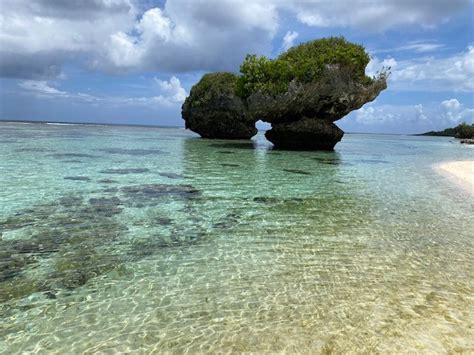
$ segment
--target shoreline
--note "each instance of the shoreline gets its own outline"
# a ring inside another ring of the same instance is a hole
[[[474,197],[474,160],[466,160],[464,161],[448,161],[440,163],[434,165],[433,168],[437,173],[447,178],[452,184],[456,186],[461,190],[467,193]]]

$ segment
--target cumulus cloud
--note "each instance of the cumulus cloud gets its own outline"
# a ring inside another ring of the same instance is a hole
[[[187,95],[186,91],[181,85],[180,80],[174,76],[169,79],[169,81],[165,81],[161,80],[155,78],[155,82],[157,83],[161,90],[162,94],[156,97],[156,100],[168,104],[179,104],[183,103]]]
[[[54,78],[61,74],[61,64],[72,57],[95,58],[98,49],[108,42],[110,34],[133,25],[136,12],[135,8],[129,0],[87,0],[79,2],[69,1],[25,0],[3,0],[0,16],[0,74],[5,77],[12,77],[34,79],[43,79]]]
[[[388,58],[381,60],[377,57],[373,57],[367,68],[367,74],[372,75],[378,70],[385,66],[390,66],[392,74],[390,75],[391,87],[398,90],[417,90],[440,91],[462,91],[469,92],[474,90],[474,46],[469,46],[465,52],[456,54],[450,57],[442,58],[427,57],[419,59],[398,61],[393,58]]]
[[[293,31],[288,31],[285,35],[283,39],[282,45],[280,51],[285,51],[294,46],[294,42],[296,38],[297,38],[299,34],[297,32]]]
[[[415,111],[417,120],[422,121],[427,121],[428,119],[424,111],[423,105],[422,104],[418,104],[414,106]]]
[[[374,129],[377,131],[389,131],[403,133],[411,133],[423,131],[444,129],[458,124],[462,122],[474,123],[474,108],[467,108],[460,102],[457,99],[453,98],[426,106],[421,104],[409,105],[378,104],[375,102],[369,104],[352,113],[349,117],[341,121],[341,126],[346,126],[350,128],[353,120],[366,130],[370,131]]]
[[[356,120],[359,123],[364,125],[383,124],[392,123],[395,119],[399,118],[399,115],[394,113],[382,106],[380,107],[368,106],[361,108],[355,112]]]
[[[336,26],[360,28],[369,31],[376,31],[385,30],[400,25],[421,25],[427,27],[433,26],[455,14],[467,8],[472,4],[472,0],[439,0],[423,1],[401,0],[368,1],[364,0],[340,1],[329,1],[305,2],[294,0],[286,3],[288,8],[295,13],[300,22],[310,26],[323,27],[332,27]]]
[[[470,123],[474,122],[474,109],[464,108],[463,104],[462,104],[456,99],[443,100],[440,105],[441,109],[441,117],[445,120],[452,123],[458,123],[462,121],[466,121]]]
[[[198,70],[237,70],[240,63],[246,53],[270,54],[272,50],[272,41],[279,28],[279,17],[283,12],[310,26],[347,26],[377,31],[407,24],[430,26],[446,20],[452,15],[470,6],[472,0],[437,0],[429,1],[387,0],[375,2],[362,0],[352,0],[350,5],[345,1],[323,1],[313,2],[262,0],[247,2],[231,0],[208,1],[168,0],[159,6],[152,2],[136,0],[84,0],[80,2],[60,0],[2,0],[2,11],[0,15],[0,76],[26,79],[45,80],[57,77],[61,74],[61,67],[64,62],[72,60],[87,64],[89,68],[108,72],[141,71],[180,72]],[[436,48],[435,44],[411,43],[411,48],[422,53]],[[282,48],[291,46],[298,33],[289,31],[284,38]]]
[[[241,2],[227,1],[198,3],[181,0],[167,1],[163,9],[153,8],[146,11],[134,26],[134,31],[125,32],[121,31],[111,35],[111,40],[103,55],[105,67],[109,62],[118,68],[133,70],[157,70],[171,72],[178,72],[196,70],[237,70],[240,62],[247,53],[255,52],[267,54],[271,51],[271,41],[277,29],[277,14],[275,6],[270,3],[259,1],[248,3],[243,7]]]

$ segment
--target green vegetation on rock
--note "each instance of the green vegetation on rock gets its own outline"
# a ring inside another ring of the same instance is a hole
[[[210,100],[214,92],[219,92],[228,94],[232,94],[235,90],[236,87],[237,77],[235,74],[227,72],[217,72],[213,73],[209,73],[205,74],[197,84],[193,86],[191,90],[191,94],[199,100],[194,101],[194,105],[198,105],[206,101]]]
[[[260,91],[271,94],[277,94],[284,93],[288,88],[289,83],[294,79],[300,83],[309,83],[317,81],[327,69],[336,68],[344,68],[350,72],[354,81],[369,85],[373,79],[365,75],[365,69],[370,59],[363,46],[349,42],[342,37],[330,37],[304,43],[289,49],[273,61],[263,56],[247,55],[240,68],[241,74],[237,83],[237,94],[245,99],[255,92]]]

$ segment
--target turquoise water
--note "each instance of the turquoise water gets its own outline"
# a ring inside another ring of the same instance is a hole
[[[204,140],[184,130],[160,128],[0,123],[0,353],[107,353],[132,351],[180,353],[246,351],[271,352],[419,352],[474,351],[474,267],[473,208],[472,199],[433,171],[432,166],[442,161],[472,159],[473,150],[447,138],[347,134],[334,152],[292,152],[272,150],[260,132],[251,142]]]

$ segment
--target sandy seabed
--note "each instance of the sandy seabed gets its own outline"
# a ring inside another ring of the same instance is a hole
[[[437,172],[443,175],[448,178],[451,182],[455,184],[460,188],[474,197],[474,160],[468,160],[466,161],[453,161],[440,163],[435,165],[434,168]]]

